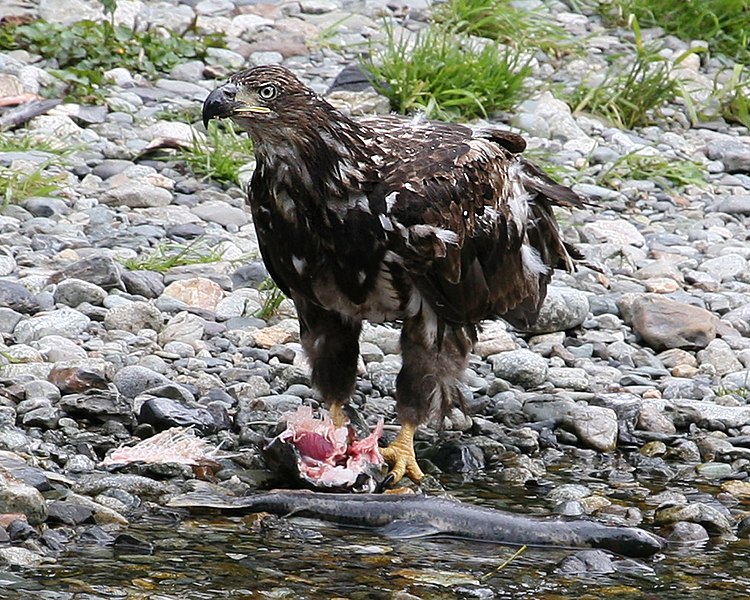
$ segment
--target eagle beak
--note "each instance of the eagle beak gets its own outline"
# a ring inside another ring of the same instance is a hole
[[[230,82],[223,85],[217,88],[210,93],[204,102],[202,110],[202,118],[204,126],[208,127],[208,122],[213,118],[225,118],[235,116],[243,116],[260,113],[261,114],[269,113],[271,111],[267,107],[254,105],[244,105],[236,100],[238,89],[236,85]]]
[[[233,114],[235,107],[235,98],[237,91],[237,86],[232,83],[227,83],[217,88],[210,93],[204,102],[202,110],[202,118],[204,126],[208,127],[208,122],[213,118],[226,118]]]

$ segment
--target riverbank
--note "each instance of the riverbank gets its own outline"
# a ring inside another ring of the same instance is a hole
[[[253,170],[250,156],[237,167],[237,183],[209,179],[184,155],[205,135],[198,117],[202,99],[227,75],[247,65],[282,62],[322,94],[369,40],[382,35],[383,18],[409,32],[426,24],[429,8],[418,0],[406,8],[377,1],[306,0],[285,4],[206,0],[200,2],[120,3],[115,18],[126,24],[225,34],[226,47],[209,49],[204,60],[185,60],[152,78],[121,67],[107,71],[96,104],[63,102],[4,134],[0,160],[3,177],[35,173],[49,187],[0,209],[0,445],[0,562],[25,574],[50,567],[88,545],[109,551],[143,515],[163,514],[160,507],[195,477],[212,479],[223,492],[241,494],[268,488],[273,479],[260,451],[282,414],[314,399],[292,304],[269,289],[241,187]],[[416,440],[423,467],[451,492],[457,473],[537,498],[536,510],[642,527],[680,543],[712,544],[728,555],[746,547],[750,459],[750,235],[750,138],[747,128],[716,118],[693,126],[683,101],[667,105],[654,125],[623,130],[588,114],[573,114],[548,83],[572,88],[632,43],[632,33],[553,1],[540,8],[587,49],[583,54],[559,58],[534,55],[526,100],[510,113],[496,116],[528,139],[531,155],[592,200],[584,209],[559,213],[567,236],[602,273],[583,266],[573,274],[557,273],[537,332],[521,335],[499,322],[486,322],[470,363],[464,392],[471,414],[451,413],[440,429],[422,428]],[[394,425],[394,381],[400,365],[397,326],[366,326],[355,405],[371,426],[381,418]],[[116,447],[135,443],[173,426],[190,427],[212,458],[209,464],[134,465],[110,472],[101,463]],[[22,49],[0,53],[0,99],[56,90],[54,64]],[[1,14],[40,16],[52,24],[104,18],[98,2],[52,0],[33,4],[0,1]],[[700,175],[686,184],[622,169],[633,152],[664,157],[668,164],[696,164]],[[707,91],[726,64],[692,55],[675,76],[696,81],[695,97]],[[338,89],[329,97],[346,109],[386,111],[389,103],[372,92]],[[643,34],[674,59],[691,46],[657,29]]]

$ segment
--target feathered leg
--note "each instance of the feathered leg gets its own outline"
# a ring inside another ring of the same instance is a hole
[[[397,379],[397,411],[402,427],[398,435],[388,448],[383,450],[383,456],[392,467],[393,483],[397,482],[405,475],[414,481],[419,481],[423,474],[416,460],[413,443],[414,434],[418,426],[433,417],[442,418],[461,397],[456,388],[457,381],[462,375],[473,340],[471,329],[446,327],[440,336],[433,313],[423,310],[415,317],[405,320],[401,334],[402,368]]]
[[[311,365],[313,386],[321,395],[323,400],[329,408],[332,419],[337,427],[345,425],[348,419],[342,410],[354,391],[359,353],[359,337],[361,329],[361,321],[344,317],[336,313],[327,311],[309,303],[295,298],[300,324],[301,342]]]

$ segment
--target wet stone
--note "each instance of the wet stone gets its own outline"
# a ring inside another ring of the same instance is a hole
[[[132,418],[132,403],[127,397],[102,391],[94,394],[73,394],[62,397],[58,406],[65,414],[75,418],[87,418],[99,422],[117,419],[127,422]]]
[[[600,550],[587,550],[577,552],[572,556],[565,558],[555,570],[556,573],[571,576],[587,576],[602,575],[616,572],[611,556],[605,552]]]
[[[56,501],[49,504],[48,508],[49,512],[49,521],[69,525],[77,525],[91,520],[93,516],[93,510],[89,507],[83,506],[74,502],[60,501]]]
[[[614,410],[608,408],[593,406],[576,406],[566,416],[564,422],[567,428],[574,432],[583,444],[594,449],[605,452],[613,450],[616,446],[618,433],[618,427],[617,416]]]
[[[174,427],[192,427],[203,433],[213,433],[219,429],[210,410],[200,407],[191,407],[185,406],[178,401],[167,398],[152,398],[142,404],[138,419],[140,423],[146,423],[152,425],[156,431],[162,431]]]
[[[14,479],[6,477],[0,474],[0,514],[5,513],[20,513],[24,515],[30,525],[37,525],[44,522],[48,515],[47,505],[41,493],[35,488]]]
[[[465,473],[479,471],[485,468],[484,454],[482,450],[473,444],[469,444],[452,442],[448,442],[441,445],[435,454],[432,458],[433,463],[443,471],[451,473]]]

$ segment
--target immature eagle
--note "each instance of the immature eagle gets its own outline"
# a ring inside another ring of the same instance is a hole
[[[491,127],[472,129],[466,126],[389,116],[352,119],[342,114],[281,66],[260,66],[236,74],[209,95],[203,106],[203,120],[229,117],[248,133],[254,142],[257,164],[248,195],[262,256],[275,283],[294,301],[300,321],[301,341],[311,363],[313,383],[339,426],[346,421],[342,408],[354,390],[362,322],[401,321],[402,367],[397,379],[397,413],[403,428],[384,453],[395,482],[405,475],[416,481],[423,477],[414,455],[413,438],[416,428],[431,417],[444,414],[458,397],[457,382],[463,372],[481,320],[500,316],[516,325],[528,325],[536,318],[554,267],[572,269],[577,253],[562,240],[551,205],[578,205],[581,199],[570,189],[557,184],[519,155],[526,143],[520,136]]]

